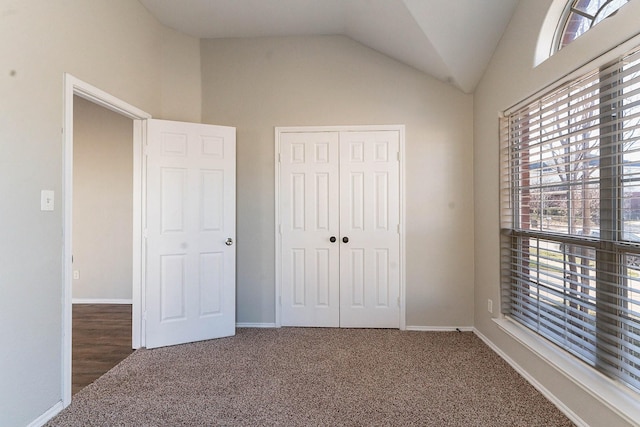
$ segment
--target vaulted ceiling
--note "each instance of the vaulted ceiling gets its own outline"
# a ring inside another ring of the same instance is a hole
[[[470,93],[474,91],[516,7],[519,0],[179,0],[139,0],[162,24],[198,38],[255,37],[305,35],[345,35],[367,46]]]

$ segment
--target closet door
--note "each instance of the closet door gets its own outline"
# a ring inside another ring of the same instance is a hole
[[[399,131],[367,131],[363,132],[340,132],[340,327],[400,328],[399,219]]]
[[[281,325],[288,326],[339,327],[339,207],[338,132],[288,132],[280,135],[280,188],[281,278]]]

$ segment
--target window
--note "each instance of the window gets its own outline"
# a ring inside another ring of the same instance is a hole
[[[558,51],[586,32],[592,27],[606,18],[612,15],[625,4],[630,0],[570,0],[567,5],[560,21],[553,46],[554,51]]]
[[[507,115],[501,122],[502,157],[501,176],[502,287],[502,312],[566,350],[603,373],[640,392],[640,48],[616,61],[562,86]]]

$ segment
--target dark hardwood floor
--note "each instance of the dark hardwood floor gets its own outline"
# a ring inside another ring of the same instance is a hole
[[[76,393],[105,373],[133,352],[131,344],[131,326],[132,318],[131,305],[91,304],[74,304],[72,314],[73,327],[72,338],[72,394]]]

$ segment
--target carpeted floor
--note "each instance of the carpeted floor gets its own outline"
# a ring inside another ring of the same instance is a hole
[[[106,374],[74,396],[72,404],[46,425],[51,426],[259,426],[367,426],[382,425],[405,426],[573,426],[567,418],[472,333],[444,332],[432,333],[391,330],[350,329],[283,328],[279,329],[239,329],[235,337],[151,350],[138,350]]]

